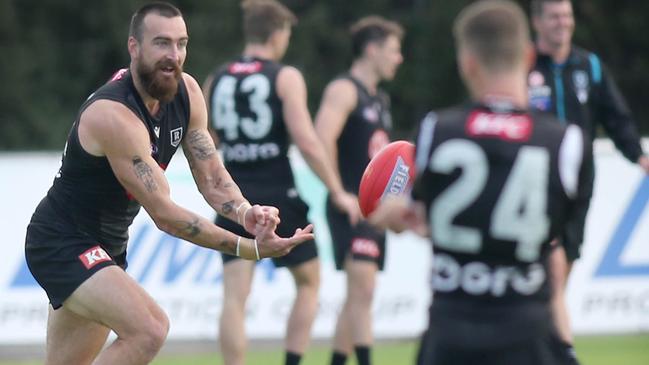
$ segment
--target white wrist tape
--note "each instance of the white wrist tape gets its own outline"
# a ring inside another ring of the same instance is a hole
[[[258,248],[258,244],[256,239],[254,239],[254,245],[256,257],[257,260],[260,260],[260,257]]]
[[[240,257],[240,246],[241,236],[238,236],[236,246],[236,256],[239,257]]]
[[[237,221],[241,226],[245,221],[245,216],[248,210],[252,207],[249,202],[245,201],[244,201],[235,209],[235,213],[237,217]],[[248,204],[248,208],[245,210],[244,211],[242,215],[239,215],[239,212],[242,206],[246,205],[244,204]]]

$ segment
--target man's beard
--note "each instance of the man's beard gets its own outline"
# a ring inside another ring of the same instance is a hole
[[[173,100],[177,92],[179,82],[182,76],[182,70],[174,61],[158,61],[152,68],[141,61],[137,63],[136,71],[141,82],[147,93],[152,97],[162,102],[169,102]],[[171,80],[165,76],[157,74],[157,71],[169,67],[173,68],[174,72],[174,76]]]

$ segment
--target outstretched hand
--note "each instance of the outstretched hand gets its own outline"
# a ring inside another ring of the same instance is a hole
[[[332,195],[331,196],[332,201],[338,210],[348,215],[348,218],[350,225],[355,226],[361,218],[361,214],[360,207],[358,203],[358,199],[356,195],[343,191]]]
[[[277,257],[286,255],[297,245],[309,240],[313,240],[314,236],[312,232],[313,228],[312,223],[304,228],[298,228],[292,237],[284,238],[278,236],[275,231],[280,221],[278,215],[269,215],[264,224],[257,224],[255,228],[255,232],[260,258],[271,257]]]
[[[425,220],[425,214],[423,204],[418,202],[411,202],[403,196],[396,197],[390,196],[382,201],[375,211],[368,217],[369,223],[381,229],[389,229],[395,232],[399,233],[407,230],[411,230],[422,236],[428,236],[428,227]]]

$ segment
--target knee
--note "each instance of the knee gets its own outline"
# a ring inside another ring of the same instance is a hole
[[[156,355],[163,345],[166,339],[169,329],[169,321],[167,316],[163,312],[162,316],[158,315],[147,325],[143,329],[140,336],[138,345],[146,358],[151,359]]]
[[[365,282],[357,282],[354,286],[350,291],[348,295],[350,297],[350,301],[362,305],[371,305],[374,297],[375,286],[373,281],[369,281]]]
[[[243,313],[245,310],[247,299],[249,294],[249,290],[241,289],[234,289],[232,290],[225,290],[223,300],[223,309],[232,311],[233,310],[239,311]]]
[[[320,267],[318,261],[314,261],[312,262],[308,262],[301,267],[291,270],[298,291],[307,291],[317,293],[319,289],[320,281]]]
[[[312,292],[317,294],[319,287],[320,283],[319,272],[312,272],[314,273],[309,273],[305,275],[295,276],[295,283],[298,291],[305,292]]]

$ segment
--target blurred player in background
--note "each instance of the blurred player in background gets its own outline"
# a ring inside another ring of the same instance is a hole
[[[421,123],[416,142],[416,177],[410,205],[405,198],[384,203],[371,218],[372,222],[399,231],[407,227],[427,226],[435,250],[432,279],[433,295],[428,328],[422,339],[418,360],[420,365],[489,364],[563,365],[571,362],[564,356],[550,309],[551,273],[548,267],[551,240],[562,234],[585,213],[591,194],[592,154],[589,136],[577,125],[563,125],[551,114],[528,110],[527,73],[535,59],[525,15],[519,5],[507,0],[485,0],[474,3],[463,10],[454,22],[458,62],[461,75],[471,94],[473,103],[429,113]]]
[[[241,57],[220,67],[206,81],[205,92],[210,112],[211,126],[217,135],[218,147],[222,150],[225,164],[245,195],[257,202],[266,202],[281,209],[282,219],[277,232],[293,232],[307,222],[308,207],[298,195],[287,153],[291,142],[295,144],[310,167],[321,179],[329,190],[337,210],[354,222],[359,219],[360,213],[355,196],[345,191],[321,142],[317,138],[307,106],[307,96],[304,78],[296,68],[279,63],[288,48],[292,27],[296,22],[295,14],[275,0],[247,0],[242,3],[244,31],[246,43]],[[299,363],[309,344],[312,324],[317,312],[320,277],[320,267],[315,240],[299,246],[288,255],[272,262],[278,267],[287,267],[294,278],[297,292],[286,328],[286,365],[294,365]],[[220,319],[220,337],[221,349],[226,365],[244,364],[246,346],[245,323],[246,303],[252,284],[255,263],[223,253],[224,304]],[[246,232],[233,222],[219,215],[215,220],[218,225],[244,236]]]
[[[537,61],[528,78],[531,107],[554,113],[562,124],[573,123],[583,128],[590,136],[591,140],[597,136],[597,125],[601,125],[621,152],[629,161],[639,164],[645,172],[649,174],[649,158],[643,153],[638,132],[630,111],[614,80],[597,55],[572,44],[575,22],[571,0],[532,0],[531,5],[532,24],[536,34]],[[566,355],[576,360],[572,345],[573,341],[565,299],[565,287],[572,264],[580,255],[581,242],[573,237],[583,237],[586,215],[584,210],[584,216],[559,240],[560,244],[552,255],[552,259],[555,287],[552,304],[556,323],[564,344]]]
[[[365,168],[375,153],[389,142],[388,133],[391,128],[389,97],[377,87],[380,81],[393,79],[397,69],[403,60],[401,53],[401,42],[403,31],[400,25],[377,16],[368,16],[355,23],[351,28],[352,49],[354,59],[349,71],[330,82],[326,88],[316,119],[316,130],[326,147],[330,157],[335,163],[336,173],[341,177],[345,189],[357,194],[360,181]],[[336,268],[347,273],[347,290],[345,302],[339,315],[335,332],[332,365],[344,364],[349,354],[355,351],[359,365],[369,365],[372,342],[371,311],[377,270],[382,270],[385,258],[385,231],[369,226],[365,221],[351,222],[335,206],[335,196],[329,195],[327,202],[326,213],[334,248]]]
[[[200,87],[190,75],[182,72],[188,41],[186,25],[179,10],[168,3],[151,3],[140,8],[132,17],[127,47],[131,58],[130,68],[120,71],[107,83],[90,96],[82,106],[67,140],[60,170],[51,188],[34,213],[27,230],[25,253],[29,269],[48,295],[51,305],[47,325],[46,364],[145,364],[150,362],[162,346],[169,328],[168,318],[158,304],[125,271],[129,227],[142,205],[162,231],[202,246],[238,255],[251,260],[285,254],[296,244],[313,238],[312,234],[298,230],[291,239],[281,239],[273,232],[279,220],[276,208],[250,205],[225,169],[212,143],[207,127],[207,114]],[[175,204],[170,198],[164,171],[180,143],[188,159],[199,190],[211,206],[224,216],[241,223],[247,231],[258,235],[256,240],[243,238]],[[102,350],[110,330],[117,334],[117,340]]]

